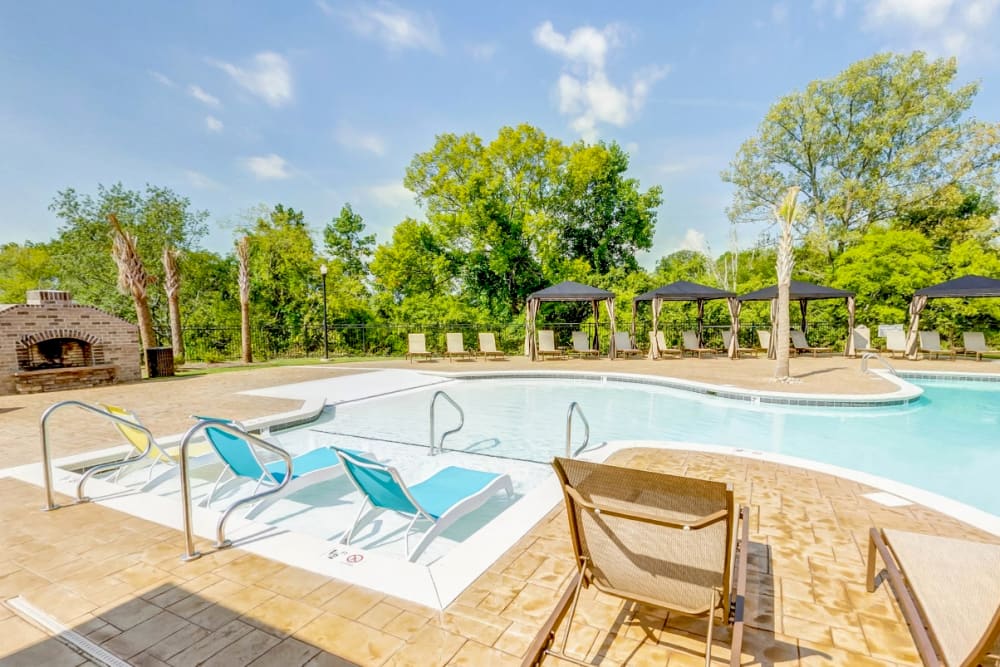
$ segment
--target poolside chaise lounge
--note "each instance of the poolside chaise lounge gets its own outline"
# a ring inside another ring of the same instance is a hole
[[[404,535],[405,552],[409,561],[415,561],[435,537],[459,519],[480,507],[499,490],[506,491],[508,499],[513,497],[512,481],[508,474],[478,471],[455,466],[444,468],[422,482],[409,486],[404,482],[396,468],[373,461],[348,450],[334,447],[333,451],[339,456],[350,479],[364,498],[354,522],[341,541],[349,545],[357,528],[383,511],[388,510],[412,517]],[[426,520],[432,524],[415,547],[410,549],[409,538],[415,523],[420,520]],[[363,516],[370,506],[369,515]]]
[[[590,347],[590,343],[587,334],[582,331],[573,331],[571,335],[572,337],[572,353],[582,356],[590,356],[597,358],[599,354],[599,350]]]
[[[854,340],[855,354],[872,353],[877,353],[881,350],[872,346],[870,329],[865,325],[860,325],[855,327],[851,334]]]
[[[654,332],[650,330],[649,335],[651,347],[655,346],[659,354],[658,358],[664,358],[665,355],[675,355],[679,357],[683,357],[683,350],[678,347],[668,347],[665,341],[665,336],[663,330],[658,330]]]
[[[790,331],[791,347],[795,350],[796,354],[805,353],[811,353],[814,357],[821,353],[827,353],[832,352],[832,348],[828,347],[818,347],[810,345],[803,331],[793,328]]]
[[[964,354],[968,356],[975,356],[977,361],[981,361],[984,354],[996,354],[1000,355],[1000,350],[989,349],[986,344],[983,332],[963,332],[963,336]]]
[[[473,359],[475,355],[470,351],[465,349],[463,335],[460,331],[456,333],[446,333],[446,351],[445,356],[452,360],[456,357],[463,358]]]
[[[721,622],[732,624],[731,662],[734,667],[740,664],[749,531],[746,507],[735,507],[732,489],[723,483],[572,459],[557,458],[552,462],[563,490],[577,570],[546,622],[541,626],[521,665],[540,665],[547,654],[580,665],[594,664],[565,653],[581,589],[592,585],[601,593],[687,616],[706,617],[706,665],[711,663],[713,628],[721,612]],[[559,622],[565,627],[561,648],[554,648]]]
[[[759,349],[754,347],[741,347],[737,346],[737,358],[743,354],[748,354],[754,357],[758,357]],[[722,335],[724,346],[728,352],[732,338],[732,330],[727,328],[722,330]]]
[[[720,352],[717,348],[705,347],[700,344],[697,334],[694,330],[686,330],[682,332],[682,350],[686,353],[691,353],[693,357],[696,354],[698,358],[702,358],[703,354],[716,354]]]
[[[643,352],[639,349],[633,346],[630,336],[628,332],[615,332],[614,336],[615,342],[616,356],[642,356]]]
[[[408,351],[405,357],[412,363],[415,358],[421,358],[430,359],[432,355],[426,348],[426,338],[424,333],[410,333],[408,336]]]
[[[936,330],[919,331],[919,352],[930,358],[939,358],[943,355],[950,356],[953,361],[957,358],[957,354],[955,350],[951,349],[945,349],[941,347],[940,336]]]
[[[924,665],[951,667],[1000,664],[1000,545],[894,530],[873,528],[870,530],[866,582],[868,591],[873,592],[879,582],[876,578],[876,555],[880,556],[885,566],[885,576],[898,602]]]
[[[906,355],[906,333],[901,330],[888,330],[885,332],[886,344],[886,351],[893,357]]]
[[[562,358],[563,352],[556,348],[554,340],[554,330],[538,330],[538,347],[537,352],[539,357],[543,359],[547,357]]]
[[[481,332],[478,334],[479,346],[479,353],[487,360],[491,358],[500,360],[506,358],[504,353],[498,350],[496,346],[495,335],[490,332]]]

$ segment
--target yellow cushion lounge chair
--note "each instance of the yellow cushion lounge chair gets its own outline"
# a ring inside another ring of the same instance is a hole
[[[875,566],[877,553],[885,564],[885,578],[894,592],[924,665],[950,667],[1000,664],[1000,545],[885,529],[872,528],[870,532],[866,583],[870,593],[876,589]]]
[[[687,330],[682,332],[683,347],[682,345],[683,352],[691,353],[692,356],[696,354],[698,358],[702,358],[703,354],[709,354],[714,355],[720,352],[717,348],[703,347],[700,343],[696,332],[692,330]]]
[[[939,358],[943,355],[950,356],[952,360],[956,360],[956,351],[952,349],[942,349],[940,341],[940,334],[936,331],[919,331],[919,352],[930,358]]]
[[[555,347],[554,334],[554,330],[538,330],[538,346],[537,353],[543,360],[546,357],[562,358],[563,352]]]
[[[974,355],[978,361],[981,361],[984,354],[996,354],[1000,355],[1000,350],[989,349],[986,344],[983,332],[963,332],[963,344],[965,348],[964,354],[968,356]]]
[[[427,359],[431,359],[431,354],[426,348],[426,341],[425,334],[421,333],[410,333],[408,336],[408,351],[406,356],[412,364],[414,358],[418,357]]]
[[[616,356],[642,356],[643,352],[633,346],[628,332],[615,332],[614,336],[615,340]]]
[[[472,352],[464,348],[464,341],[462,333],[459,332],[455,333],[446,333],[446,351],[445,356],[452,360],[456,357],[463,358],[473,359],[474,356]]]
[[[821,353],[827,353],[832,352],[832,348],[826,347],[816,347],[809,344],[803,331],[794,328],[790,330],[791,346],[797,354],[804,353],[811,353],[814,357]]]
[[[590,347],[590,345],[587,334],[582,331],[572,331],[572,353],[582,356],[592,356],[596,358],[599,354],[599,350]]]
[[[663,331],[658,330],[657,332],[650,331],[649,334],[651,345],[651,349],[655,342],[655,345],[659,355],[657,358],[663,358],[668,354],[680,357],[684,354],[682,348],[676,348],[668,347],[665,341],[665,337]]]
[[[751,348],[743,347],[737,347],[737,358],[742,355],[747,354],[757,358],[759,352],[758,348],[750,347]],[[722,337],[726,351],[728,351],[732,337],[732,333],[731,329],[722,329]]]
[[[479,346],[479,353],[487,360],[491,358],[501,360],[506,358],[504,353],[496,348],[495,334],[488,332],[482,332],[478,334]]]
[[[561,620],[568,636],[582,587],[594,586],[601,593],[690,616],[707,617],[706,666],[711,662],[713,627],[718,615],[732,625],[731,666],[740,665],[743,630],[743,599],[745,586],[748,537],[747,507],[735,507],[732,490],[722,483],[558,457],[552,462],[564,492],[577,571],[556,607],[531,644],[522,665],[539,665],[547,654],[580,665],[592,664],[566,654],[566,638],[559,650],[553,649],[557,627]],[[569,608],[569,619],[562,620]]]

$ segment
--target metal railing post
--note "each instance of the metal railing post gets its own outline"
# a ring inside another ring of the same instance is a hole
[[[445,438],[449,435],[461,430],[464,426],[464,422],[465,418],[464,411],[458,403],[443,390],[439,390],[433,395],[429,410],[430,416],[430,446],[428,455],[435,455],[435,447],[439,452],[443,451],[443,443]],[[460,422],[458,426],[443,433],[440,440],[441,444],[436,447],[435,428],[435,405],[439,397],[443,397],[459,412]]]
[[[566,421],[566,439],[565,452],[566,458],[571,458],[574,454],[571,448],[572,430],[572,420],[575,411],[578,414],[584,425],[585,429],[585,435],[584,440],[580,447],[576,450],[575,455],[584,449],[589,444],[590,430],[589,423],[584,414],[581,407],[578,402],[574,401],[568,406]]]

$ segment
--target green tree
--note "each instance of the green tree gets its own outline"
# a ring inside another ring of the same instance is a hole
[[[789,186],[800,187],[806,212],[798,232],[811,231],[832,258],[875,224],[897,218],[915,207],[926,206],[954,186],[981,190],[994,185],[1000,158],[1000,125],[979,122],[966,116],[978,89],[978,84],[955,85],[957,66],[955,59],[928,60],[922,52],[907,55],[879,54],[855,63],[832,79],[811,82],[805,90],[784,96],[771,107],[755,135],[744,143],[722,179],[736,186],[730,216],[737,221],[766,219],[772,205],[777,204]]]
[[[0,303],[24,303],[27,290],[51,287],[56,281],[47,245],[28,242],[23,245],[8,243],[0,246]]]
[[[326,251],[337,268],[333,267],[336,274],[362,281],[369,276],[369,262],[374,252],[375,234],[363,235],[365,224],[361,215],[354,211],[348,202],[342,208],[338,216],[325,226],[323,237]]]

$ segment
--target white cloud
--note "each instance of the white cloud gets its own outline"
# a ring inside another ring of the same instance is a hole
[[[350,149],[359,150],[367,152],[377,156],[385,155],[386,147],[384,139],[376,133],[360,131],[346,124],[342,124],[334,131],[334,139],[343,146]]]
[[[388,208],[402,208],[414,206],[414,194],[400,183],[396,182],[389,183],[371,186],[366,189],[366,193],[369,199],[373,202]]]
[[[709,254],[709,248],[706,239],[705,234],[695,229],[687,229],[684,237],[679,246],[679,250],[689,250],[705,254]]]
[[[192,84],[187,89],[188,94],[195,99],[213,108],[219,108],[221,104],[220,100],[216,97],[210,94],[199,86]]]
[[[223,122],[217,118],[211,115],[207,115],[205,119],[205,124],[207,129],[211,132],[217,133],[222,131],[224,127]]]
[[[343,13],[350,27],[356,34],[379,41],[391,50],[420,49],[438,53],[443,50],[436,23],[430,13],[420,14],[400,8],[388,2],[380,2],[373,5],[365,6]],[[323,0],[319,0],[320,9],[326,13],[328,9],[335,13]]]
[[[200,172],[192,170],[188,170],[184,172],[185,178],[192,187],[199,189],[213,190],[220,189],[221,185],[217,182],[204,174]]]
[[[868,5],[866,12],[867,19],[876,24],[899,22],[908,23],[926,29],[932,29],[940,27],[947,18],[954,0],[875,0]]]
[[[246,168],[259,180],[282,180],[290,178],[291,174],[288,169],[288,164],[285,159],[275,154],[270,154],[266,156],[258,156],[247,158],[244,163]]]
[[[474,60],[483,62],[492,60],[498,49],[498,44],[491,42],[473,44],[468,47],[468,51]]]
[[[813,0],[812,7],[815,12],[820,14],[825,13],[829,8],[829,12],[837,19],[843,18],[846,12],[846,0]]]
[[[319,8],[321,12],[328,16],[334,16],[336,13],[334,9],[326,2],[323,0],[316,0],[315,4]]]
[[[231,76],[236,83],[271,106],[279,107],[291,101],[293,97],[293,86],[291,68],[286,58],[275,52],[265,51],[255,55],[250,66],[242,67],[227,62],[215,61],[210,62]]]
[[[147,71],[151,77],[156,81],[162,85],[169,87],[174,87],[176,86],[175,82],[165,75],[159,72],[152,70]]]
[[[556,83],[556,95],[560,112],[571,117],[571,127],[589,141],[596,139],[598,123],[607,123],[621,127],[631,121],[642,108],[653,84],[668,74],[669,66],[651,66],[643,68],[633,75],[631,85],[615,85],[609,78],[605,70],[605,62],[609,51],[620,44],[621,28],[613,24],[599,30],[591,26],[576,27],[568,36],[556,31],[551,22],[546,21],[534,29],[534,43],[566,60],[565,66]]]
[[[785,4],[780,2],[772,5],[771,10],[770,9],[772,23],[777,25],[785,23],[789,15],[789,7]]]
[[[965,2],[954,0],[870,0],[865,9],[863,26],[869,30],[883,33],[894,41],[902,39],[906,48],[918,48],[935,55],[979,56],[991,54],[993,50],[993,36],[996,30],[995,19],[1000,4],[1000,0],[969,0]]]

